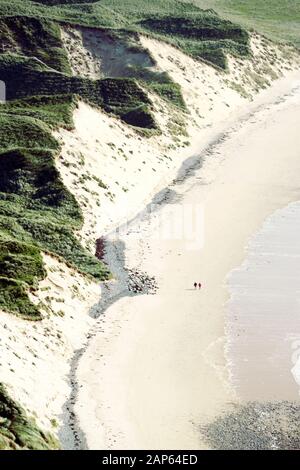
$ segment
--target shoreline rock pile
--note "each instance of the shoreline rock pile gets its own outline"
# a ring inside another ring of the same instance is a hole
[[[154,276],[150,276],[146,273],[140,271],[136,269],[126,269],[128,276],[128,290],[136,294],[143,294],[152,295],[156,294],[158,289],[158,285],[156,280]]]

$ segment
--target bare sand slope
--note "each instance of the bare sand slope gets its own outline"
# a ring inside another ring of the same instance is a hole
[[[98,322],[98,333],[91,341],[79,364],[78,374],[79,394],[75,409],[90,448],[161,448],[165,449],[206,448],[205,438],[199,434],[198,425],[208,422],[230,407],[230,403],[239,400],[229,383],[224,351],[225,336],[223,307],[227,297],[225,282],[226,274],[241,263],[248,238],[255,232],[269,214],[292,201],[299,199],[300,143],[299,123],[300,115],[300,82],[290,81],[279,98],[274,90],[272,104],[262,106],[236,126],[200,156],[198,164],[185,177],[181,171],[181,177],[170,189],[173,204],[163,204],[158,212],[142,221],[133,222],[123,240],[126,245],[126,265],[156,276],[159,287],[158,294],[124,297],[109,307]],[[185,236],[175,240],[161,239],[162,227],[168,221],[172,222],[179,209],[190,207],[196,203],[204,210],[204,243],[202,247],[193,246]],[[194,291],[191,286],[195,280],[204,283],[201,291]]]

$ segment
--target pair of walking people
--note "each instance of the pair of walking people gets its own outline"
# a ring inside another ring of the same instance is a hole
[[[200,282],[199,283],[195,282],[194,283],[194,287],[196,290],[198,286],[198,289],[201,289],[202,286]]]

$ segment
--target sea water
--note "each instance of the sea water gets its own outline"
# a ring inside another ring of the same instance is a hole
[[[232,383],[239,397],[246,400],[299,400],[300,380],[300,202],[294,202],[267,218],[260,230],[249,242],[246,259],[241,266],[230,273],[227,279],[230,296],[226,310],[227,352],[227,357]]]

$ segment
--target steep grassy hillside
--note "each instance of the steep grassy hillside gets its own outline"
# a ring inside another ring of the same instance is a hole
[[[11,1],[3,0],[0,4],[0,15],[25,15],[57,20],[82,25],[142,32],[158,37],[162,37],[181,48],[186,52],[196,57],[201,57],[221,67],[226,69],[226,60],[224,51],[229,50],[236,55],[245,55],[249,54],[248,45],[248,35],[241,27],[221,18],[213,11],[204,11],[189,3],[185,4],[176,0],[107,0],[83,2],[41,0],[37,2],[15,0]],[[178,26],[184,23],[184,28]],[[171,28],[170,24],[175,24]]]
[[[30,301],[28,294],[45,275],[40,250],[55,254],[80,271],[99,279],[106,279],[110,276],[103,264],[91,256],[79,243],[75,235],[82,225],[83,219],[78,203],[64,186],[55,165],[55,159],[60,151],[59,143],[52,137],[52,131],[60,127],[71,129],[73,125],[72,116],[78,97],[117,116],[129,125],[155,131],[159,130],[151,110],[152,105],[145,88],[181,109],[185,107],[179,86],[172,82],[168,74],[159,72],[148,66],[137,66],[134,62],[124,69],[120,77],[115,76],[97,79],[72,75],[68,55],[61,38],[61,26],[66,24],[96,27],[133,55],[146,54],[138,43],[138,32],[171,42],[194,57],[204,59],[222,68],[226,68],[226,50],[243,57],[248,54],[248,33],[240,27],[222,19],[213,12],[200,10],[194,5],[181,3],[176,0],[103,0],[99,1],[43,0],[34,2],[29,0],[0,0],[0,79],[6,83],[7,103],[0,105],[0,241],[2,248],[0,275],[0,308],[28,319],[41,319],[40,309]],[[149,55],[146,62],[153,65],[153,61]]]
[[[48,97],[21,101],[13,101],[1,106],[0,111],[0,163],[1,167],[0,186],[0,238],[3,254],[1,260],[0,305],[2,309],[13,312],[28,319],[41,319],[38,308],[29,300],[26,291],[35,287],[38,280],[45,276],[39,249],[51,252],[63,258],[80,271],[99,279],[107,278],[108,274],[106,268],[81,247],[74,235],[74,231],[80,229],[82,222],[82,216],[77,202],[64,186],[55,165],[55,157],[59,149],[59,144],[52,136],[49,124],[53,125],[56,116],[56,125],[70,125],[70,110],[76,103],[67,96],[64,103],[61,97],[52,96],[50,101]]]
[[[289,41],[300,47],[300,30],[299,26],[300,18],[300,0],[183,0],[187,3],[191,3],[202,8],[212,8],[221,15],[244,26],[249,29],[254,29],[270,37],[271,39]]]
[[[0,18],[0,47],[2,52],[12,52],[19,53],[26,56],[33,56],[40,60],[49,66],[61,72],[70,73],[70,67],[61,43],[60,36],[60,29],[58,25],[48,20],[42,20],[34,18],[29,18],[17,16]]]
[[[5,81],[8,101],[0,107],[0,163],[1,167],[0,188],[0,239],[5,247],[0,274],[0,307],[28,319],[41,319],[39,309],[30,301],[27,294],[45,274],[39,252],[34,246],[60,256],[80,271],[99,279],[106,279],[109,275],[106,268],[82,248],[73,233],[81,228],[83,219],[77,202],[63,185],[55,164],[55,158],[59,151],[59,144],[52,136],[52,130],[59,127],[72,128],[72,113],[76,105],[75,94],[92,103],[120,116],[126,123],[155,129],[156,124],[148,108],[150,100],[133,79],[110,79],[95,81],[72,77],[68,74],[67,57],[61,43],[56,24],[46,21],[27,19],[14,17],[1,19],[0,26],[6,44],[0,57],[1,79]],[[57,32],[55,37],[48,32]],[[28,273],[28,277],[21,274]]]

